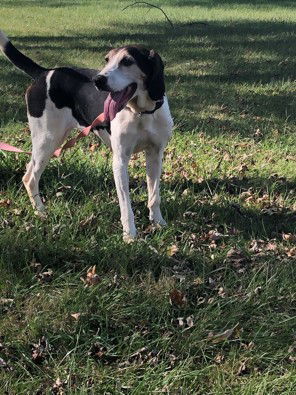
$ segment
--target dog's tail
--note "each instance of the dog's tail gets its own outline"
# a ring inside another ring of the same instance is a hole
[[[0,29],[0,48],[6,57],[18,68],[27,74],[34,79],[35,79],[42,73],[47,70],[33,61],[29,58],[16,49],[4,33]]]

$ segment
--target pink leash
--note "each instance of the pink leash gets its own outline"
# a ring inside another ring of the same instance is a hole
[[[101,113],[92,123],[91,125],[85,128],[75,137],[67,141],[62,147],[58,149],[54,152],[53,156],[58,157],[60,156],[63,151],[70,148],[74,146],[78,140],[84,137],[88,136],[92,128],[101,124],[104,122],[104,113]],[[23,150],[0,141],[0,150],[19,153],[24,153],[30,155],[31,155],[31,152],[27,152]]]

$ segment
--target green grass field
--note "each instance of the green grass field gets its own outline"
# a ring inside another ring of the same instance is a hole
[[[286,0],[255,1],[233,0],[152,0],[153,4],[161,6],[175,25],[172,29],[159,10],[138,6],[122,11],[131,1],[101,0],[0,0],[0,27],[24,53],[46,67],[73,65],[101,68],[104,63],[104,55],[110,48],[136,42],[157,50],[166,62],[166,86],[175,125],[174,135],[166,151],[162,181],[162,209],[169,226],[158,231],[149,227],[143,155],[139,155],[131,161],[130,174],[131,193],[140,239],[131,245],[123,244],[118,203],[112,175],[110,153],[92,136],[49,164],[40,187],[50,214],[45,221],[35,216],[21,182],[28,157],[0,152],[0,394],[18,394],[296,394],[296,98],[296,15],[294,2]],[[31,81],[0,55],[0,140],[31,149],[23,94]],[[82,281],[93,264],[98,276],[89,287]]]

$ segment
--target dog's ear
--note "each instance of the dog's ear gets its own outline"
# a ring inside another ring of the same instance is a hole
[[[149,95],[152,100],[161,100],[163,97],[165,92],[164,75],[164,65],[160,56],[154,50],[150,50],[149,56],[149,60],[151,67],[151,71],[147,77],[146,81],[146,85]]]

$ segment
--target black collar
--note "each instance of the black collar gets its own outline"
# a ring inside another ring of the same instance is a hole
[[[152,114],[162,106],[164,102],[164,99],[160,99],[162,100],[157,101],[154,109],[150,111],[144,111],[139,113],[139,115],[150,114]],[[95,129],[99,130],[100,129],[105,129],[111,136],[110,123],[111,122],[106,122],[108,123],[103,123],[100,125],[95,126]]]
[[[140,115],[147,114],[152,114],[162,106],[164,102],[164,99],[160,99],[162,100],[156,101],[156,103],[155,108],[153,110],[149,111],[144,111],[139,113]]]

